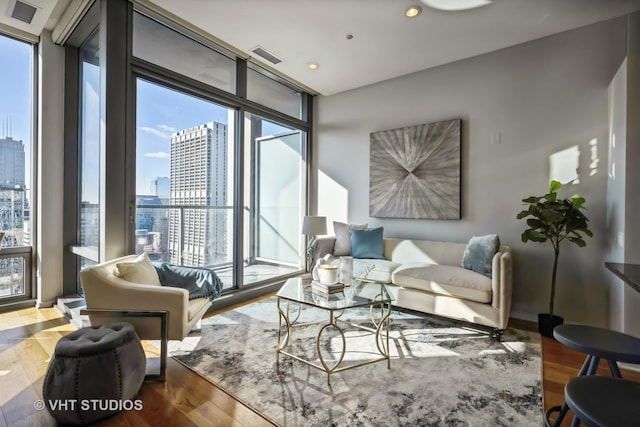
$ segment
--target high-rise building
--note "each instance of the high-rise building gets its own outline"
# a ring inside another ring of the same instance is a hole
[[[28,204],[26,199],[25,176],[25,151],[23,142],[20,140],[14,140],[11,136],[0,138],[0,230],[7,231],[4,240],[5,246],[20,246],[25,244],[24,237],[24,217]]]
[[[169,251],[171,262],[186,265],[209,266],[229,259],[228,220],[228,209],[215,209],[227,205],[228,195],[228,181],[229,147],[227,125],[215,121],[176,132],[171,138],[170,177],[170,205],[179,207],[171,209],[169,217]]]
[[[168,235],[167,222],[168,209],[162,205],[164,204],[157,195],[137,195],[136,198],[136,253],[146,253],[151,260],[169,261],[166,257],[167,249],[167,239]]]
[[[0,139],[0,230],[5,231],[5,235],[0,244],[11,247],[29,244],[30,240],[30,230],[28,202],[26,198],[25,177],[25,151],[23,142],[8,136]],[[2,258],[0,262],[0,295],[4,296],[24,293],[24,265],[22,259],[16,258]]]
[[[25,183],[25,151],[23,142],[20,140],[14,140],[12,137],[8,136],[4,138],[0,138],[0,186],[24,189]]]
[[[170,181],[169,177],[157,177],[152,180],[151,187],[151,194],[156,196],[165,203],[169,201],[170,197]]]

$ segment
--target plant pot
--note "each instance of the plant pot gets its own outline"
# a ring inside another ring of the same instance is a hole
[[[553,338],[553,329],[557,326],[563,324],[563,318],[555,315],[546,314],[538,313],[538,328],[541,335],[546,337]]]

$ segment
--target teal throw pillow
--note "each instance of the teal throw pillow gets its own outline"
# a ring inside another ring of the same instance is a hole
[[[360,229],[350,228],[349,232],[351,236],[351,253],[354,258],[365,259],[383,259],[383,227],[373,228]]]
[[[492,277],[492,261],[494,256],[498,251],[500,247],[500,241],[497,234],[489,234],[491,235],[478,236],[474,236],[470,239],[464,252],[462,263],[462,267],[484,275],[488,277]]]

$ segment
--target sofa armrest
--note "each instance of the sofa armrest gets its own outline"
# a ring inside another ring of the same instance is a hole
[[[501,329],[505,329],[508,324],[512,300],[512,257],[510,248],[503,246],[494,256],[492,262],[492,306],[498,310],[498,322]]]
[[[157,310],[171,312],[169,323],[177,322],[186,323],[188,319],[188,293],[185,289],[133,283],[112,275],[105,269],[94,268],[81,271],[80,275],[84,290],[87,309],[149,310],[153,311]]]
[[[307,252],[308,252],[311,258],[311,263],[309,268],[312,268],[315,264],[317,260],[323,257],[328,254],[333,254],[335,243],[335,237],[331,236],[322,236],[324,237],[319,237],[312,241],[307,248]]]

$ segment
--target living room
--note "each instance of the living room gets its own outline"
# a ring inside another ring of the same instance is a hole
[[[299,182],[308,187],[303,214],[327,217],[327,234],[332,234],[332,220],[384,228],[384,237],[465,243],[473,236],[497,233],[502,244],[510,247],[513,255],[513,291],[510,318],[535,325],[536,315],[547,311],[553,257],[547,246],[520,241],[526,223],[515,218],[529,195],[545,193],[551,180],[561,181],[560,196],[583,195],[592,236],[584,248],[563,244],[557,275],[556,313],[570,323],[590,325],[640,335],[640,319],[633,308],[639,297],[635,291],[605,268],[605,262],[637,263],[640,232],[629,225],[634,218],[636,173],[633,167],[636,154],[632,143],[639,131],[631,119],[637,108],[637,38],[639,1],[614,1],[583,5],[576,2],[559,11],[545,1],[536,15],[538,25],[554,24],[513,42],[499,42],[482,51],[374,81],[361,78],[362,83],[345,86],[367,72],[352,73],[351,79],[312,77],[334,67],[324,59],[294,52],[266,42],[259,41],[286,59],[282,66],[264,66],[273,76],[297,82],[310,97],[309,118],[281,118],[285,128],[309,133],[309,175]],[[34,131],[38,137],[32,161],[37,167],[37,202],[33,201],[33,293],[24,301],[12,300],[13,308],[5,314],[17,321],[21,306],[38,307],[26,318],[41,319],[58,298],[76,292],[77,276],[67,271],[69,258],[87,255],[80,242],[69,241],[66,186],[69,150],[66,107],[65,47],[53,42],[54,31],[46,30],[37,39],[39,79]],[[460,220],[380,218],[370,215],[370,137],[373,132],[460,119]],[[289,273],[305,270],[305,236],[300,234],[302,215],[291,229],[299,257],[290,271],[278,266],[278,279],[269,284],[250,274],[263,274],[267,267],[261,266],[258,273],[232,266],[219,275],[231,289],[234,276],[242,275],[245,287],[234,294],[230,288],[214,305],[215,311],[277,290]],[[115,226],[118,233],[106,233],[99,262],[135,252],[124,217],[130,205],[121,197],[126,166],[107,176],[116,219],[103,227]],[[247,40],[239,43],[212,28],[200,28],[201,17],[189,23],[188,15],[197,6],[189,2],[182,13],[169,2],[133,2],[165,15],[164,19],[202,31],[203,35],[229,44],[224,47],[251,57]],[[494,37],[499,40],[502,28],[490,18],[492,8],[504,5],[492,1],[475,9],[455,12],[435,9],[425,0],[417,18],[405,18],[406,3],[397,9],[409,27],[432,13],[439,18],[486,19],[497,28]],[[145,384],[148,401],[169,402],[167,395],[188,387],[183,376],[205,388],[209,383],[170,359],[167,375],[168,393],[156,385]],[[366,33],[346,29],[341,19],[334,44],[337,52],[364,51],[377,63],[386,62],[384,54],[367,45]],[[11,353],[13,358],[34,357],[29,387],[39,390],[46,366],[40,349],[30,357],[29,347]],[[89,10],[91,1],[58,3],[56,15],[76,15],[72,22],[81,21],[81,10]],[[453,50],[471,41],[456,34],[456,24],[449,23],[449,32],[441,35],[442,51]],[[54,320],[57,335],[44,337],[47,363],[58,337],[73,330]],[[242,6],[230,4],[218,5],[221,15],[234,7],[255,18],[262,13],[252,1]],[[319,68],[288,75],[285,67],[316,60]],[[205,391],[216,399],[217,407],[242,405],[220,392]],[[124,112],[105,132],[116,135],[127,118]],[[130,147],[114,155],[132,167]],[[21,334],[4,331],[0,342],[4,346]],[[2,409],[8,426],[21,417],[15,409],[9,417]],[[235,422],[250,424],[254,413],[249,410]],[[135,140],[129,123],[120,137]],[[277,16],[282,4],[272,4],[268,16]],[[237,259],[249,258],[243,248],[234,248]],[[19,31],[2,27],[0,31],[17,38]],[[22,394],[23,400],[35,401],[37,393]],[[3,404],[17,401],[15,394],[3,398]],[[40,333],[45,326],[32,326],[28,333]],[[138,209],[157,209],[138,203]],[[17,363],[6,354],[7,365]],[[15,249],[3,248],[6,257]],[[285,31],[279,37],[293,37]]]

